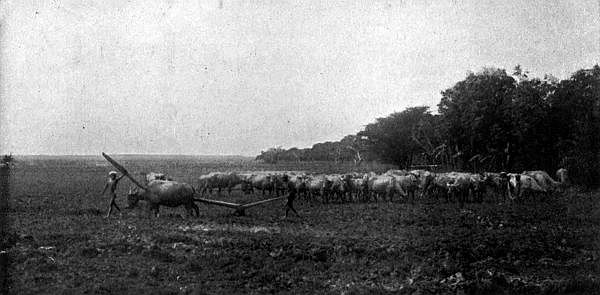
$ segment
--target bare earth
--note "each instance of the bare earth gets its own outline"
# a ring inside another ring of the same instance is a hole
[[[482,204],[467,204],[463,211],[456,204],[427,199],[411,204],[396,202],[329,204],[310,203],[300,199],[297,205],[302,217],[283,220],[283,201],[252,209],[243,217],[234,216],[229,209],[200,204],[201,218],[187,218],[184,208],[172,209],[162,208],[158,219],[141,209],[123,212],[108,219],[104,218],[109,200],[99,196],[108,170],[114,170],[99,158],[71,158],[19,159],[12,171],[10,208],[8,212],[12,233],[2,237],[2,247],[8,250],[10,261],[10,292],[16,294],[48,293],[71,294],[197,294],[234,293],[375,294],[379,293],[402,294],[514,294],[558,293],[587,294],[600,291],[600,193],[573,190],[551,196],[548,200],[515,204],[500,204],[487,200]],[[198,176],[213,170],[292,169],[335,173],[350,168],[327,164],[288,164],[276,166],[256,165],[242,158],[115,158],[132,172],[147,171],[164,172],[178,180],[194,184]],[[237,191],[231,196],[210,196],[214,198],[247,203],[265,198],[260,195],[246,196]],[[130,182],[125,179],[121,183],[118,204],[125,208],[125,195]]]

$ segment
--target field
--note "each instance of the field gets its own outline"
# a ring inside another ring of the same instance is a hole
[[[142,209],[127,211],[105,220],[108,200],[100,195],[107,172],[112,169],[101,157],[21,158],[12,167],[8,214],[10,233],[2,237],[2,248],[8,252],[10,292],[16,294],[52,293],[67,294],[213,294],[217,293],[390,294],[590,294],[600,289],[600,193],[572,189],[539,202],[467,204],[463,210],[453,203],[421,200],[414,204],[381,202],[376,203],[326,204],[310,203],[300,200],[297,206],[303,218],[282,219],[284,201],[250,209],[244,217],[235,216],[230,209],[200,204],[201,218],[187,218],[184,208],[172,209],[161,208],[160,218],[152,217]],[[169,157],[114,157],[132,172],[164,172],[179,180],[194,184],[198,175],[215,170],[269,170],[290,169],[323,172],[349,171],[349,164],[313,163],[272,165],[258,164],[243,158]],[[235,192],[232,198],[224,195],[219,199],[246,202],[262,199],[260,195],[248,196]],[[129,181],[124,179],[120,185],[118,203],[123,209]]]

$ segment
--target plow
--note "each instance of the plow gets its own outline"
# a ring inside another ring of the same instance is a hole
[[[233,203],[217,200],[202,198],[194,198],[194,201],[200,202],[206,204],[219,206],[234,209],[234,213],[240,216],[245,215],[246,210],[253,207],[269,203],[286,198],[286,195],[281,197],[272,198],[244,204]],[[136,180],[125,168],[106,153],[102,152],[102,156],[114,167],[134,184],[141,189],[145,191],[149,190],[148,186],[141,183]]]

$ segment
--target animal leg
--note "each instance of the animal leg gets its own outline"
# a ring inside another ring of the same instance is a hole
[[[153,210],[151,211],[154,211],[155,218],[156,216],[157,218],[160,217],[159,212],[159,205],[152,205],[151,209]]]
[[[188,217],[194,217],[193,209],[192,209],[191,205],[185,205],[185,209]]]

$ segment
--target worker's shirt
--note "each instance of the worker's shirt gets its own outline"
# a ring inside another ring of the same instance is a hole
[[[290,181],[288,181],[286,185],[287,186],[288,196],[288,200],[293,200],[295,197],[297,192],[296,189],[295,184]]]

